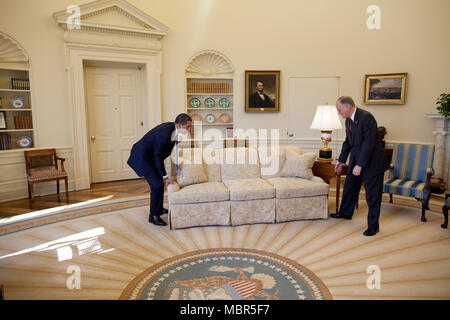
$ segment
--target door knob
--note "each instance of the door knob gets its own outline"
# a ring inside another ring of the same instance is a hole
[[[95,141],[96,140],[96,136],[92,136],[90,137],[91,141]]]

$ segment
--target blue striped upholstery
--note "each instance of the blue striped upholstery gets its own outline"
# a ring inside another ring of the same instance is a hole
[[[408,196],[424,199],[428,196],[428,193],[424,191],[426,177],[428,172],[433,172],[432,166],[433,162],[435,146],[433,145],[407,144],[397,144],[394,148],[392,159],[394,169],[393,172],[393,178],[385,182],[383,186],[383,192]]]
[[[395,179],[391,179],[391,180],[384,182],[384,188],[383,192],[385,192],[418,198],[424,199],[427,197],[427,193],[423,190],[425,186],[425,183],[411,180]]]

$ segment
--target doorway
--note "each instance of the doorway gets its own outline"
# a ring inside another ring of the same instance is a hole
[[[84,65],[88,147],[89,155],[91,182],[95,183],[137,178],[135,172],[128,166],[127,162],[132,145],[143,136],[144,116],[144,70],[139,64],[126,63],[86,61]]]

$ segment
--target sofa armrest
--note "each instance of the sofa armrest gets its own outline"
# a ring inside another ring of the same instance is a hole
[[[170,193],[177,192],[181,190],[181,188],[179,184],[175,182],[173,184],[169,184],[167,187],[167,192]]]
[[[429,191],[431,186],[431,178],[434,173],[434,169],[432,168],[427,168],[426,173],[426,177],[424,190]]]
[[[313,176],[310,180],[310,181],[315,182],[320,182],[325,183],[325,182],[322,178],[317,176]]]
[[[384,180],[389,180],[393,178],[394,176],[394,166],[391,162],[390,167],[384,174]]]

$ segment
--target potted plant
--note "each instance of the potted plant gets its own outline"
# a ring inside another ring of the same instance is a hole
[[[443,115],[445,117],[450,117],[450,94],[442,93],[436,101],[437,106],[437,110],[439,114]]]

